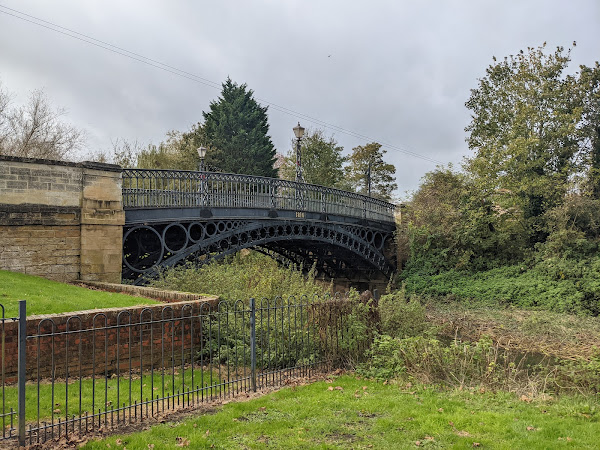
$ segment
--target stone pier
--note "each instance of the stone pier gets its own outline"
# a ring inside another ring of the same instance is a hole
[[[121,279],[122,249],[122,239],[125,217],[122,205],[121,168],[117,165],[88,162],[76,163],[4,156],[0,155],[0,269],[38,275],[61,281],[70,281],[78,279],[119,283]]]

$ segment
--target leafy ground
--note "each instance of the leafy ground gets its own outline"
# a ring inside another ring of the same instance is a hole
[[[49,280],[39,277],[12,272],[0,270],[0,303],[5,307],[5,317],[16,317],[18,313],[18,300],[27,300],[27,315],[48,314],[114,307],[126,307],[159,303],[155,300],[122,294],[93,290]]]
[[[593,399],[582,397],[567,397],[522,401],[512,394],[483,392],[478,390],[442,390],[425,385],[375,383],[347,375],[303,386],[292,387],[246,402],[233,402],[218,408],[214,414],[197,416],[180,422],[155,425],[146,431],[88,442],[84,448],[93,449],[120,448],[138,449],[155,448],[333,448],[474,448],[598,448],[600,408]]]

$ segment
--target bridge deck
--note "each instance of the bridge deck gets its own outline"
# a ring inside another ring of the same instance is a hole
[[[178,215],[189,213],[191,209],[206,210],[218,209],[223,212],[246,209],[248,217],[265,214],[261,211],[281,211],[275,217],[283,216],[304,219],[328,216],[347,217],[379,222],[394,223],[394,205],[378,199],[354,193],[326,187],[284,180],[254,176],[208,172],[166,170],[124,169],[123,174],[123,205],[126,210],[167,209],[173,211],[179,211]],[[129,218],[134,220],[140,215],[128,213]]]

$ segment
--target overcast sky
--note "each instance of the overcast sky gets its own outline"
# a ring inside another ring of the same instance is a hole
[[[384,144],[388,160],[397,166],[398,196],[417,187],[420,178],[439,163],[459,163],[468,153],[464,129],[470,118],[464,104],[494,56],[503,57],[547,41],[550,51],[560,44],[566,47],[577,41],[572,57],[572,71],[580,64],[591,65],[600,58],[600,0],[454,0],[390,1],[265,0],[261,1],[55,0],[0,0],[0,80],[17,102],[24,102],[31,90],[43,88],[54,105],[66,108],[68,120],[88,132],[87,147],[89,152],[108,151],[116,138],[158,143],[168,130],[186,131],[202,118],[227,76],[252,88],[258,101],[269,106],[270,133],[278,152],[287,154],[297,121],[306,127],[319,127],[335,137],[348,154],[354,146],[376,141]],[[21,19],[39,23],[38,18],[134,53],[190,74],[185,78]]]

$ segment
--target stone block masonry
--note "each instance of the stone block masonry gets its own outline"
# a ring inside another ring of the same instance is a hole
[[[89,162],[75,163],[4,156],[0,155],[0,269],[15,271],[41,276],[60,281],[88,280],[118,283],[121,279],[122,243],[123,226],[125,218],[122,206],[121,177],[121,167],[114,165]]]

